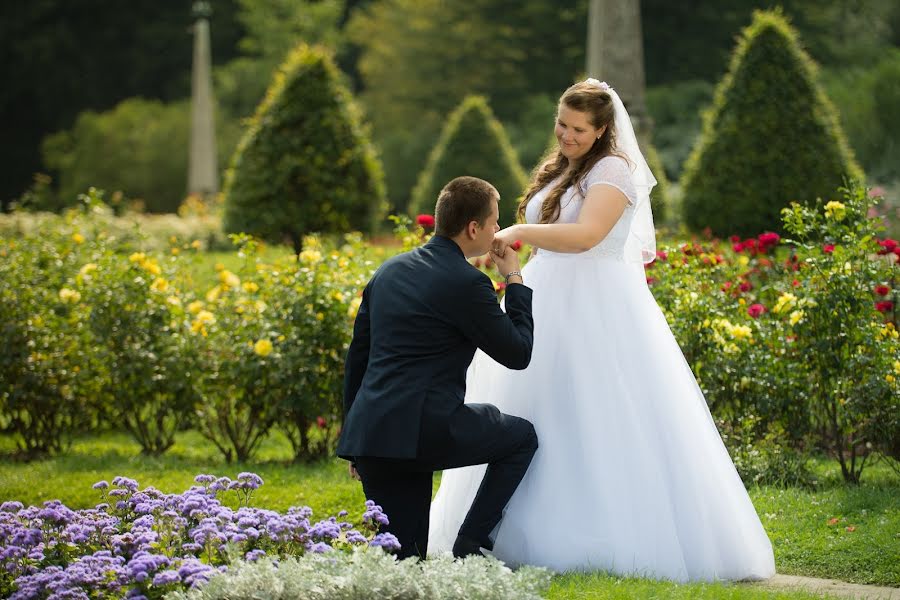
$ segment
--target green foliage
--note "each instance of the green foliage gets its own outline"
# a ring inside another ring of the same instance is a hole
[[[702,128],[701,107],[708,105],[712,97],[713,85],[703,80],[687,80],[664,85],[649,87],[646,94],[647,108],[653,120],[653,142],[659,152],[667,176],[678,180],[682,172],[682,168]]]
[[[26,458],[62,452],[73,435],[95,424],[95,398],[103,381],[86,319],[90,311],[72,278],[86,261],[85,237],[71,218],[57,229],[45,231],[39,237],[23,238],[0,237],[0,341],[4,349],[0,357],[0,428],[13,433],[20,453]]]
[[[780,228],[779,210],[791,201],[807,202],[830,194],[841,182],[843,177],[861,177],[836,120],[834,109],[817,84],[814,65],[800,46],[794,31],[779,12],[755,12],[753,23],[743,31],[728,73],[717,88],[712,109],[706,114],[702,135],[685,167],[683,190],[684,218],[689,227],[698,230],[708,227],[717,234],[739,233],[746,235]]]
[[[298,253],[303,236],[311,232],[341,232],[351,230],[371,230],[380,223],[386,205],[381,168],[361,124],[361,119],[331,59],[321,50],[300,45],[290,53],[267,91],[234,155],[226,177],[224,192],[226,197],[225,229],[232,232],[247,232],[278,243],[288,238]]]
[[[373,124],[373,136],[385,163],[388,190],[396,212],[405,212],[410,206],[410,193],[447,116],[468,95],[482,95],[488,98],[499,119],[512,131],[521,132],[536,122],[535,113],[543,110],[532,97],[544,94],[554,104],[560,93],[572,83],[572,74],[583,69],[588,1],[580,0],[562,7],[550,3],[532,2],[518,4],[513,11],[505,0],[476,0],[460,3],[437,0],[392,0],[369,3],[354,12],[345,32],[349,40],[360,48],[358,67],[363,83],[362,99]],[[513,141],[523,160],[531,160],[543,150],[543,140],[536,139],[541,133],[532,133],[526,138],[515,137]],[[552,112],[538,128],[548,130]]]
[[[651,192],[650,196],[654,222],[658,224],[665,222],[670,216],[669,181],[662,163],[661,158],[657,149],[653,144],[646,144],[643,150],[645,154],[645,158],[652,173],[657,180],[657,184]]]
[[[823,71],[823,83],[840,111],[840,120],[852,147],[872,180],[881,181],[900,179],[900,111],[895,107],[900,106],[900,98],[897,91],[900,87],[900,49],[892,48],[867,65],[851,68],[842,67]]]
[[[228,462],[249,460],[276,423],[292,444],[295,459],[310,460],[333,452],[342,404],[343,361],[351,330],[350,324],[360,303],[355,294],[371,274],[371,262],[364,262],[366,255],[358,237],[349,237],[341,248],[323,246],[315,237],[304,241],[305,251],[270,265],[259,260],[257,244],[245,236],[235,236],[244,263],[237,274],[222,268],[217,285],[187,307],[193,315],[192,330],[207,340],[209,363],[200,383],[205,395],[199,414],[199,430],[216,445]],[[361,260],[361,269],[351,268],[351,256]]]
[[[200,399],[198,376],[204,370],[199,348],[185,318],[183,283],[177,280],[175,258],[159,261],[141,252],[132,254],[128,261],[101,245],[75,276],[76,289],[81,290],[83,301],[90,307],[88,321],[93,335],[95,356],[105,365],[104,392],[106,399],[104,405],[111,422],[127,431],[137,440],[145,454],[160,455],[172,446],[176,432],[189,426]]]
[[[79,193],[93,185],[125,195],[137,209],[158,213],[175,213],[185,196],[187,178],[190,125],[190,107],[187,101],[169,103],[132,97],[103,113],[82,112],[72,128],[49,136],[43,142],[44,163],[58,175],[58,194],[53,203],[43,202],[33,208],[54,209],[74,205]],[[236,127],[221,115],[217,115],[219,165],[224,162],[225,152],[234,146],[236,139]]]
[[[497,121],[483,97],[467,97],[449,117],[442,133],[427,162],[412,193],[411,213],[433,214],[438,194],[445,184],[456,177],[466,175],[483,178],[493,184],[500,193],[500,224],[507,225],[515,223],[517,204],[528,182],[501,124]]]
[[[215,93],[220,106],[229,117],[235,120],[252,115],[256,107],[264,96],[272,75],[289,51],[301,41],[311,44],[322,44],[332,48],[341,48],[344,39],[339,35],[338,24],[344,4],[337,0],[321,0],[317,2],[285,0],[236,0],[238,7],[236,19],[243,29],[243,36],[237,46],[241,50],[241,55],[213,70]],[[211,26],[214,32],[218,24],[215,17]],[[234,144],[228,147],[229,156],[233,152]]]
[[[784,488],[808,486],[812,484],[812,475],[807,465],[808,457],[789,444],[790,440],[782,425],[771,421],[766,429],[761,429],[762,419],[749,413],[736,424],[722,422],[718,424],[720,433],[734,464],[746,487],[766,485]]]
[[[898,311],[896,306],[873,291],[878,286],[886,286],[888,297],[896,298],[898,268],[892,255],[872,259],[881,248],[877,242],[875,221],[867,216],[874,202],[860,185],[842,189],[843,202],[833,201],[810,208],[794,203],[784,210],[785,229],[795,238],[800,259],[807,265],[799,285],[804,294],[796,302],[794,377],[807,388],[811,416],[824,447],[839,461],[845,480],[857,484],[872,449],[891,455],[900,440],[900,345],[897,340]],[[833,250],[824,252],[822,244],[833,245]],[[876,299],[883,303],[877,311]]]

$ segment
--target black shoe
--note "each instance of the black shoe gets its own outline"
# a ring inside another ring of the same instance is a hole
[[[460,559],[469,556],[484,556],[481,550],[482,547],[480,543],[466,537],[459,535],[457,538],[452,550],[453,556]]]

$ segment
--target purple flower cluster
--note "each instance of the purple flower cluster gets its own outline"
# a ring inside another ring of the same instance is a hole
[[[400,547],[394,535],[377,531],[389,522],[380,507],[368,501],[360,529],[335,517],[312,523],[310,507],[292,507],[285,513],[249,507],[250,495],[264,483],[256,473],[240,473],[236,480],[203,474],[194,478],[197,484],[181,494],[166,494],[151,487],[141,490],[135,480],[123,477],[98,482],[92,487],[101,493],[102,502],[92,509],[71,510],[59,501],[49,501],[38,507],[11,501],[0,504],[0,596],[22,600],[34,598],[159,597],[170,591],[189,588],[201,584],[238,557],[251,562],[268,555],[274,558],[344,550],[366,545],[392,551]],[[217,495],[233,491],[238,495],[237,510],[223,504]]]

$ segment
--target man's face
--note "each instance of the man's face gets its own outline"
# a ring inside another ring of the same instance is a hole
[[[481,227],[476,227],[476,237],[475,241],[480,252],[478,255],[487,253],[491,248],[493,242],[494,236],[500,229],[498,222],[499,216],[499,200],[496,196],[492,204],[492,211],[486,219]]]

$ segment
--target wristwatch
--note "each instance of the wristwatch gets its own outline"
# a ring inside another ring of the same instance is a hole
[[[522,277],[523,279],[521,271],[517,270],[513,271],[512,271],[505,276],[505,281],[508,285],[510,277],[518,275],[521,279]]]

